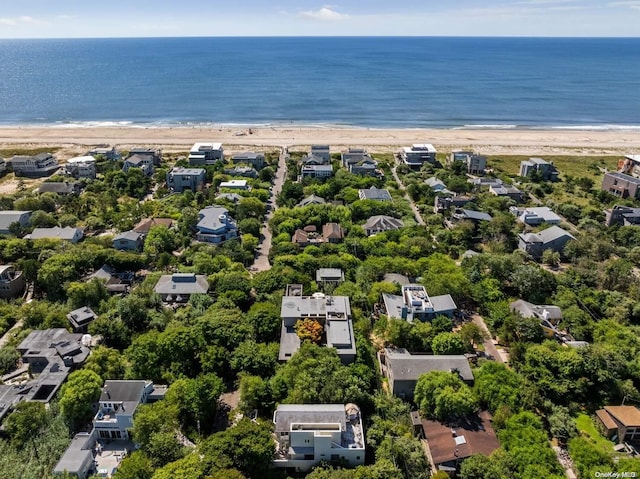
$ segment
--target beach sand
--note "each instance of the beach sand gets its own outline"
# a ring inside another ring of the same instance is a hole
[[[221,142],[228,152],[286,146],[293,150],[305,150],[312,144],[329,144],[335,152],[348,147],[365,147],[372,152],[389,152],[416,143],[432,143],[439,151],[446,152],[456,149],[471,149],[487,155],[607,155],[628,154],[640,151],[640,132],[631,130],[615,130],[511,129],[507,130],[493,129],[474,130],[460,129],[387,129],[283,126],[273,127],[236,128],[225,126],[213,127],[133,127],[18,126],[14,127],[0,127],[0,149],[19,148],[62,147],[58,154],[62,159],[87,152],[87,146],[106,144],[125,150],[130,147],[147,145],[162,147],[165,152],[186,152],[194,142]]]

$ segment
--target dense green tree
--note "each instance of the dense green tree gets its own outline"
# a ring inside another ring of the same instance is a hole
[[[442,421],[463,417],[473,412],[477,407],[477,401],[471,390],[460,378],[457,374],[443,371],[432,371],[420,376],[415,388],[414,397],[416,402],[419,406],[422,414],[428,417],[433,417]]]
[[[127,363],[125,357],[120,352],[115,349],[100,345],[94,348],[84,365],[84,369],[91,370],[101,377],[112,379],[124,379]]]
[[[29,440],[34,440],[43,428],[47,425],[48,419],[47,413],[44,404],[39,402],[20,402],[15,407],[12,413],[8,416],[4,422],[4,429],[14,445],[20,448],[25,446]]]
[[[60,391],[60,409],[62,414],[72,429],[75,429],[83,425],[90,420],[93,414],[92,405],[99,398],[103,381],[95,372],[88,370],[79,370],[71,373],[68,377],[67,381],[62,387]]]
[[[131,432],[137,443],[141,445],[142,451],[147,451],[150,444],[152,435],[157,433],[164,432],[175,434],[179,426],[177,405],[168,401],[160,401],[155,403],[140,405],[136,410],[133,427]]]
[[[248,340],[240,344],[232,354],[230,362],[232,368],[237,372],[244,372],[257,375],[264,377],[270,377],[273,373],[277,364],[279,349],[279,343],[258,343],[252,340]]]
[[[434,353],[440,355],[456,355],[463,354],[465,350],[464,342],[463,341],[459,334],[451,332],[444,332],[436,335],[432,341],[431,346]]]
[[[574,419],[571,416],[568,408],[561,406],[554,406],[548,419],[550,432],[555,437],[556,437],[561,444],[567,444],[568,440],[577,435],[577,431]]]
[[[200,428],[201,431],[208,431],[214,422],[219,397],[224,390],[224,385],[221,379],[213,374],[203,374],[194,379],[179,379],[170,386],[167,392],[165,400],[169,403],[177,407],[179,421],[182,425],[193,429]]]
[[[113,478],[116,479],[151,479],[153,472],[153,467],[148,457],[141,451],[135,451],[125,457],[119,465]]]
[[[523,382],[523,378],[517,373],[503,364],[493,361],[485,361],[482,366],[474,371],[474,391],[482,405],[494,413],[501,407],[505,406],[514,411],[518,410],[520,403],[520,392]]]
[[[14,346],[5,346],[0,349],[0,375],[3,375],[15,369],[17,365],[17,362],[21,355]]]
[[[206,466],[200,455],[195,452],[187,455],[183,458],[168,464],[154,472],[152,479],[174,479],[178,478],[199,479],[203,479],[205,475]]]
[[[87,282],[73,282],[68,284],[66,288],[66,294],[68,298],[69,308],[73,310],[86,306],[97,309],[103,301],[107,301],[110,297],[109,293],[104,282],[97,279],[93,279]]]
[[[246,320],[252,327],[254,336],[257,342],[269,342],[277,340],[279,336],[281,323],[279,308],[272,303],[259,302],[252,305],[246,315]]]
[[[161,467],[171,462],[181,459],[185,454],[185,448],[178,440],[175,432],[165,431],[167,432],[155,432],[150,435],[148,443],[145,448],[145,452],[150,459],[153,467]]]

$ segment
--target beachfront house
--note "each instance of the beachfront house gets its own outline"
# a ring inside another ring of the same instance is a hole
[[[5,210],[6,211],[0,211],[0,234],[5,235],[11,234],[11,226],[14,224],[18,225],[22,228],[26,228],[29,224],[32,211]]]
[[[152,162],[153,166],[160,166],[162,159],[162,151],[160,148],[142,147],[133,147],[129,152],[128,156],[131,157],[136,155],[141,156],[146,156],[150,157]]]
[[[331,163],[330,146],[328,145],[312,145],[309,157],[317,158],[321,159],[325,164]]]
[[[92,148],[92,149],[86,154],[93,158],[99,156],[112,161],[118,160],[122,157],[120,153],[115,147],[103,146],[100,146]]]
[[[33,156],[21,155],[15,156],[10,160],[11,166],[16,176],[20,176],[32,178],[37,178],[50,176],[60,168],[57,159],[50,153],[41,153]]]
[[[190,151],[188,159],[191,166],[212,165],[219,161],[224,161],[224,153],[222,143],[204,143],[198,142],[193,145]]]
[[[452,166],[458,163],[464,164],[467,173],[475,175],[480,175],[484,174],[486,167],[487,157],[470,151],[453,151],[448,158],[448,163]]]
[[[629,198],[636,199],[640,198],[640,179],[630,175],[618,172],[609,172],[604,175],[601,188],[604,191],[621,198]]]
[[[309,177],[310,178],[319,178],[321,179],[331,177],[333,174],[333,168],[331,164],[324,165],[324,164],[317,165],[311,164],[306,164],[301,167],[301,178]]]
[[[518,248],[523,251],[529,254],[536,259],[540,259],[545,250],[551,250],[563,254],[564,248],[568,241],[576,239],[575,237],[565,230],[555,225],[536,233],[522,233],[518,235],[519,239]]]
[[[354,404],[280,404],[274,413],[273,420],[277,446],[276,455],[272,463],[273,467],[290,469],[300,472],[307,471],[322,462],[339,462],[352,468],[365,463],[365,441],[360,408]]]
[[[257,170],[259,170],[265,166],[265,154],[256,152],[249,151],[251,152],[244,152],[235,154],[232,156],[232,160],[233,164],[238,165],[248,165],[252,167]]]
[[[63,173],[74,178],[78,178],[95,179],[97,174],[96,165],[96,159],[92,156],[82,156],[69,159],[63,167]]]
[[[457,307],[453,299],[449,294],[436,296],[429,296],[425,287],[419,284],[408,284],[401,287],[401,295],[396,295],[385,293],[382,295],[386,313],[389,318],[403,319],[409,322],[420,321],[431,321],[437,316],[445,316],[452,318]]]
[[[520,164],[519,176],[524,177],[529,177],[536,176],[545,181],[557,181],[559,173],[553,163],[539,158],[529,158],[529,160],[523,160]]]
[[[234,220],[230,217],[226,208],[217,206],[209,206],[199,211],[199,221],[196,226],[197,230],[196,239],[200,241],[217,244],[221,243],[228,240],[237,238],[238,234],[237,226]]]
[[[350,166],[354,164],[357,164],[363,161],[368,161],[372,159],[368,152],[362,148],[349,148],[349,149],[341,153],[341,162],[342,166],[349,170]]]
[[[124,160],[122,171],[126,173],[131,169],[139,169],[147,176],[151,176],[154,171],[154,157],[151,155],[135,154],[131,156]]]
[[[414,144],[409,147],[403,147],[400,156],[401,160],[407,165],[412,168],[420,168],[426,163],[434,163],[436,160],[436,150],[432,144]]]
[[[206,172],[204,168],[190,168],[174,167],[166,175],[167,186],[170,191],[175,192],[182,192],[186,190],[189,190],[193,192],[200,191],[204,188]]]

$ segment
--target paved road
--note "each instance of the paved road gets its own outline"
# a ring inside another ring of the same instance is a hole
[[[276,175],[273,182],[272,193],[270,198],[271,204],[271,209],[266,215],[261,230],[261,241],[259,245],[259,253],[252,266],[251,270],[255,272],[268,270],[271,266],[269,262],[268,255],[271,247],[272,239],[272,235],[268,227],[268,223],[277,207],[275,202],[277,195],[281,192],[286,174],[286,160],[288,153],[287,146],[283,146],[280,156]]]
[[[395,163],[391,170],[395,180],[399,188],[404,194],[405,199],[408,201],[414,214],[415,219],[419,225],[426,225],[416,205],[412,199],[411,199],[406,190],[396,171],[396,165]]]
[[[484,345],[485,353],[490,356],[496,361],[506,363],[509,361],[504,356],[496,347],[493,342],[491,333],[485,323],[483,318],[477,314],[473,314],[472,319],[473,323],[480,327],[487,335],[489,337],[483,343]]]

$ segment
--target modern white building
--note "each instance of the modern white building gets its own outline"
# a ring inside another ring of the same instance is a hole
[[[235,180],[224,181],[219,184],[219,189],[228,189],[241,190],[248,191],[250,188],[248,184],[247,180],[241,180],[233,179]]]
[[[223,161],[224,157],[223,147],[221,143],[195,143],[192,147],[189,154],[189,165],[208,165],[214,164],[219,161]]]
[[[354,404],[280,404],[274,414],[273,419],[278,446],[275,458],[272,465],[277,468],[291,468],[297,471],[307,471],[321,462],[335,462],[342,461],[352,467],[364,464],[365,456],[365,445],[361,414],[358,406]]]
[[[411,147],[403,147],[400,155],[403,162],[411,167],[421,167],[426,162],[435,162],[436,158],[436,150],[432,144],[413,144]]]
[[[92,179],[96,178],[96,159],[92,156],[82,156],[68,159],[64,167],[64,172],[69,175],[75,178],[88,178]]]

